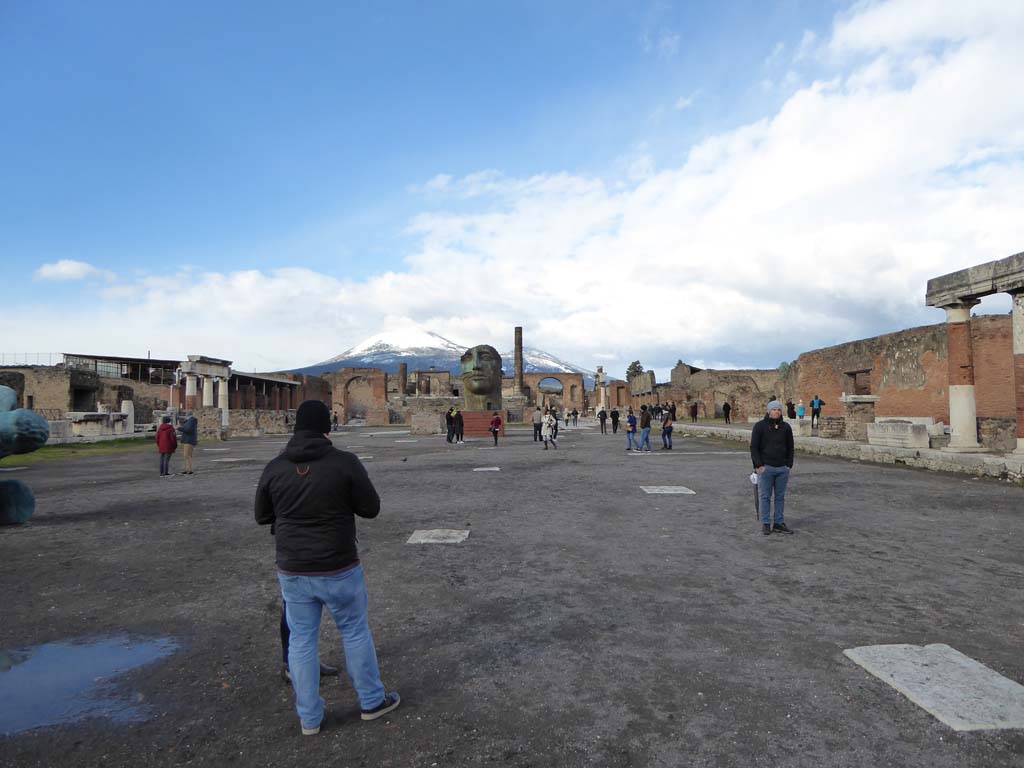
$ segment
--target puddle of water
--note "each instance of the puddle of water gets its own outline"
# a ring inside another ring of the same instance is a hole
[[[83,641],[57,642],[0,654],[0,736],[8,736],[36,728],[76,722],[89,717],[106,717],[118,722],[136,722],[147,719],[148,710],[141,702],[116,689],[113,678],[131,670],[169,656],[177,650],[179,644],[171,638],[132,638],[125,634]]]

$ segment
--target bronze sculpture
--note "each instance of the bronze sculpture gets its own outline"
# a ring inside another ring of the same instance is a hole
[[[495,348],[489,345],[478,345],[466,351],[461,358],[463,390],[465,409],[472,411],[487,411],[500,410],[502,403],[501,385],[502,381],[502,358]]]

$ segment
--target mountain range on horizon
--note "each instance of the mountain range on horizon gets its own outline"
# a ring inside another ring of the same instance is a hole
[[[450,371],[455,377],[461,373],[461,356],[470,346],[459,344],[432,331],[417,327],[384,331],[373,335],[341,353],[316,364],[293,369],[292,373],[315,375],[331,373],[346,367],[367,367],[378,368],[390,373],[398,373],[400,364],[405,363],[409,371],[434,369]],[[588,386],[592,386],[595,372],[559,358],[538,348],[523,346],[524,373],[544,372],[579,373],[584,375]],[[514,350],[500,351],[504,376],[511,376],[514,372]]]

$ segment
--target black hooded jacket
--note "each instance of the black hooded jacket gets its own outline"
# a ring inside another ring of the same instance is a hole
[[[297,431],[283,452],[265,467],[258,486],[255,505],[255,519],[260,525],[271,524],[276,537],[276,563],[279,570],[294,573],[331,573],[359,562],[354,515],[371,519],[378,515],[380,507],[379,497],[362,464],[353,454],[336,449],[328,438],[316,432]]]
[[[780,418],[777,422],[766,415],[764,419],[756,423],[753,427],[750,446],[752,462],[755,469],[764,465],[776,467],[786,466],[792,468],[794,461],[794,440],[790,425]]]

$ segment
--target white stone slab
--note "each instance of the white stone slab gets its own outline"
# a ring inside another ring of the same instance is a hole
[[[227,457],[223,458],[211,459],[211,463],[222,462],[241,462],[262,461],[266,460],[256,457]]]
[[[393,442],[397,443],[417,443],[420,441],[417,439],[398,439]]]
[[[640,486],[645,493],[652,494],[665,494],[688,495],[695,495],[695,491],[683,486]]]
[[[366,446],[360,445],[349,445],[345,448],[349,450],[358,449],[364,448]]]
[[[853,648],[844,651],[845,655],[873,675],[890,685],[945,724],[958,731],[1024,728],[1024,687],[945,644],[933,644],[925,646],[896,644]]]
[[[0,472],[10,472],[23,470],[28,468],[24,466],[19,466],[17,467],[0,468]]]
[[[370,460],[374,458],[374,456],[372,455],[364,455],[362,456],[358,456],[356,457],[360,460]]]
[[[500,471],[500,467],[479,467],[473,469],[474,472],[493,471]]]
[[[477,450],[493,450],[497,447],[495,446],[480,446],[482,447],[477,447]]]
[[[435,529],[431,530],[415,530],[407,541],[407,544],[419,544],[432,543],[436,544],[459,543],[466,540],[470,534],[470,530],[446,529]]]
[[[208,452],[220,452],[229,451],[231,448],[208,448],[204,447],[200,449]]]

